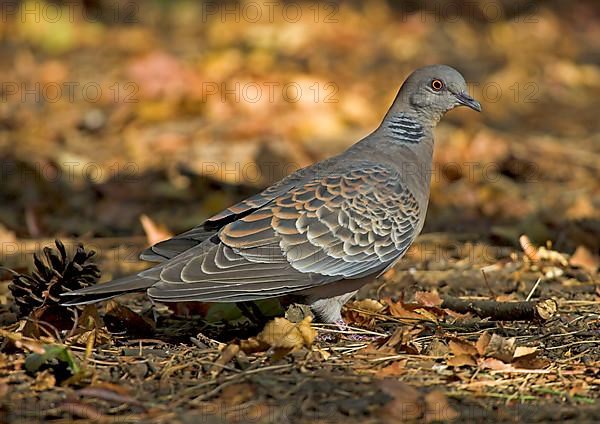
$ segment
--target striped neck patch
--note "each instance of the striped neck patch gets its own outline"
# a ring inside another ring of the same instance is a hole
[[[388,121],[386,128],[391,132],[394,137],[395,141],[415,144],[420,142],[425,135],[423,127],[411,117],[405,114],[400,114],[393,117]]]

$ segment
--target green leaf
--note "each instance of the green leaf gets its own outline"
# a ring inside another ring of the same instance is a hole
[[[33,353],[28,356],[25,361],[25,369],[32,374],[39,370],[42,366],[50,361],[55,360],[59,362],[65,363],[73,374],[77,374],[80,370],[79,365],[69,349],[65,346],[57,345],[44,345],[44,354]]]

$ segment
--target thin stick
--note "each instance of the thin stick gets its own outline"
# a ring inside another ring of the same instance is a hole
[[[530,300],[537,288],[541,281],[541,277],[539,277],[526,298],[526,301],[530,301]]]

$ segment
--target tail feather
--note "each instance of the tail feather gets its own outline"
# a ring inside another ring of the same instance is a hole
[[[126,293],[138,291],[142,291],[147,289],[157,282],[155,279],[141,277],[137,275],[134,275],[110,281],[106,283],[97,284],[78,290],[64,293],[61,295],[64,300],[61,304],[66,306],[73,305],[80,305],[93,303],[111,298]]]

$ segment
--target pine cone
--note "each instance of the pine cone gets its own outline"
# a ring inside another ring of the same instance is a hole
[[[77,248],[73,258],[69,259],[65,248],[62,242],[55,240],[57,251],[46,246],[43,250],[43,257],[41,258],[34,254],[34,261],[35,269],[31,275],[15,273],[13,280],[9,287],[19,311],[19,317],[24,317],[29,315],[35,310],[43,306],[57,306],[60,300],[60,294],[89,286],[97,281],[100,276],[100,271],[96,265],[88,262],[91,257],[95,255],[94,251],[86,251],[81,244]]]

